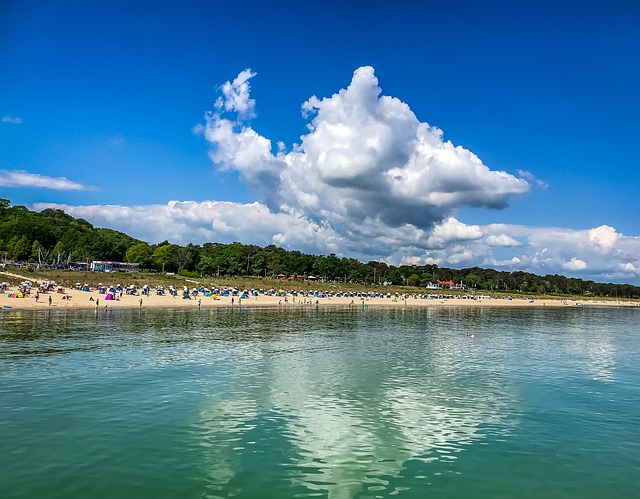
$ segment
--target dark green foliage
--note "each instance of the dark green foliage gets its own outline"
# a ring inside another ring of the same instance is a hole
[[[81,219],[75,219],[60,210],[46,209],[39,213],[31,211],[22,206],[10,207],[8,202],[3,204],[0,199],[0,249],[7,258],[22,261],[40,262],[49,264],[69,261],[90,261],[95,259],[119,261],[124,261],[126,251],[131,245],[140,242],[125,234],[109,229],[94,229],[90,223]]]

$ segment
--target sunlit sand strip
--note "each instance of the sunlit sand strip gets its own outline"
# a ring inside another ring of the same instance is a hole
[[[351,307],[357,309],[373,307],[392,307],[396,308],[409,307],[455,306],[460,307],[545,307],[610,306],[640,307],[640,302],[624,301],[580,300],[518,299],[455,299],[447,298],[431,299],[409,296],[405,299],[381,298],[367,298],[363,303],[360,298],[342,297],[305,298],[300,297],[294,302],[291,297],[270,296],[261,294],[240,300],[238,296],[232,297],[207,297],[202,295],[189,299],[167,295],[158,296],[153,293],[149,296],[135,295],[124,295],[114,300],[106,300],[106,296],[95,291],[86,292],[74,290],[68,290],[63,294],[55,292],[40,293],[38,301],[33,290],[30,296],[20,298],[12,297],[18,289],[14,287],[0,294],[0,308],[5,310],[88,309],[105,310],[103,309],[167,308],[204,309],[222,307],[279,307],[284,309],[299,308],[317,308],[330,306]]]

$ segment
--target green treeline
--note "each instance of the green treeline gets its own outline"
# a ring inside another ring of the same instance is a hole
[[[40,262],[50,264],[70,261],[85,261],[93,259],[119,260],[131,246],[139,241],[123,233],[108,229],[96,229],[88,222],[82,219],[76,219],[68,215],[61,210],[46,209],[39,213],[31,211],[23,206],[11,206],[7,199],[0,199],[0,257],[21,262],[27,261],[36,263]]]
[[[374,261],[364,263],[352,258],[341,258],[335,255],[313,255],[283,249],[273,245],[263,247],[235,242],[230,244],[212,243],[181,246],[164,242],[152,245],[111,229],[96,229],[88,221],[73,218],[60,210],[46,209],[39,213],[31,211],[22,206],[11,206],[8,200],[0,199],[0,258],[39,265],[64,265],[68,262],[87,262],[99,260],[138,262],[143,270],[173,272],[196,276],[235,276],[242,275],[270,277],[282,274],[286,276],[313,276],[322,281],[424,286],[431,282],[452,280],[479,291],[582,295],[635,298],[640,297],[640,287],[627,284],[600,283],[556,275],[540,276],[525,272],[505,272],[477,267],[462,269],[452,269],[430,265],[396,266]]]

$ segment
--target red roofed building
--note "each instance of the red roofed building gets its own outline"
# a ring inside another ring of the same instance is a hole
[[[444,281],[437,280],[437,283],[442,286],[448,286],[450,290],[451,289],[464,289],[464,285],[462,282],[458,283],[454,283],[452,280]]]

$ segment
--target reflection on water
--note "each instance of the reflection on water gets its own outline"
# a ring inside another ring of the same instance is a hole
[[[594,380],[609,382],[614,379],[616,353],[613,341],[613,324],[608,328],[598,328],[596,332],[592,330],[591,319],[591,314],[575,314],[566,326],[566,332],[572,341],[566,342],[566,351],[584,362],[584,370],[592,375]]]
[[[259,435],[260,414],[267,414],[282,421],[281,435],[291,446],[289,459],[290,481],[308,491],[325,492],[332,498],[352,497],[363,490],[385,490],[391,477],[398,475],[408,460],[451,460],[475,440],[484,438],[488,432],[504,433],[517,422],[515,392],[499,377],[500,365],[492,365],[492,376],[469,377],[464,375],[464,365],[477,362],[477,344],[463,334],[442,332],[428,320],[414,323],[415,316],[395,315],[372,319],[349,313],[338,321],[345,324],[338,341],[351,333],[349,344],[337,349],[327,339],[333,332],[302,322],[296,336],[285,339],[287,348],[272,345],[259,359],[254,355],[251,362],[236,362],[229,373],[223,394],[209,396],[201,411],[202,433],[206,435],[203,445],[212,484],[221,491],[242,471],[242,452],[252,452],[250,434]],[[353,329],[353,321],[366,323],[367,329]]]
[[[570,344],[566,351],[583,359],[584,359],[584,366],[586,371],[590,373],[594,380],[609,382],[613,381],[615,369],[615,358],[616,352],[611,337],[607,334],[594,338],[581,338]]]
[[[587,484],[568,495],[582,496],[616,490],[619,496],[633,496],[633,485],[615,488],[609,481],[593,482],[599,475],[581,468],[586,445],[594,467],[618,466],[621,476],[640,464],[632,435],[640,421],[637,416],[638,311],[463,308],[320,310],[113,311],[109,314],[72,311],[3,314],[0,324],[0,416],[7,459],[0,487],[18,497],[113,497],[115,482],[120,496],[267,497],[315,496],[337,498],[389,496],[424,497],[424,486],[435,487],[442,475],[476,477],[455,489],[447,482],[433,494],[466,497],[484,491],[487,498],[504,489],[528,497],[544,497],[565,481]],[[531,471],[530,466],[566,458],[565,465]],[[613,401],[621,416],[611,418]],[[546,490],[536,477],[544,473]]]

